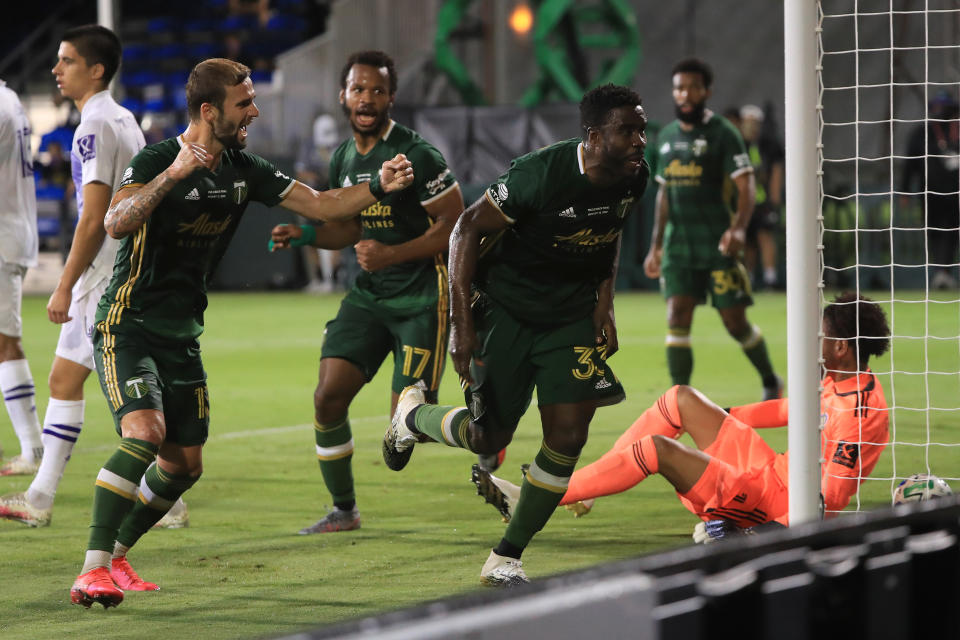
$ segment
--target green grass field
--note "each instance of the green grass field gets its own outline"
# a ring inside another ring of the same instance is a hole
[[[86,425],[59,489],[52,526],[39,530],[0,520],[0,636],[6,640],[65,636],[118,638],[173,637],[244,638],[271,636],[477,590],[479,568],[504,529],[495,511],[476,496],[469,478],[472,455],[438,445],[419,445],[408,468],[397,474],[383,466],[379,449],[389,407],[389,364],[359,395],[350,411],[356,445],[354,468],[364,528],[355,532],[300,537],[295,531],[319,518],[328,500],[313,453],[312,400],[322,327],[336,312],[339,296],[259,294],[213,294],[201,343],[209,380],[212,419],[203,479],[186,496],[192,517],[189,529],[153,531],[128,556],[141,575],[162,585],[158,593],[129,593],[120,608],[86,610],[69,604],[68,590],[81,565],[86,544],[94,477],[118,442],[95,376],[88,379]],[[689,544],[695,518],[683,509],[664,480],[656,476],[628,493],[602,500],[589,516],[578,520],[559,510],[523,556],[531,579]],[[622,294],[616,299],[621,351],[610,362],[628,390],[628,401],[599,411],[581,460],[588,463],[603,453],[628,424],[669,386],[663,349],[665,311],[662,299],[656,294]],[[883,379],[894,414],[896,440],[921,441],[929,430],[936,441],[960,443],[960,434],[951,413],[914,411],[914,407],[957,407],[960,364],[957,342],[896,338],[893,355],[898,385],[894,400],[888,374]],[[712,311],[701,307],[694,326],[695,384],[723,407],[760,400],[759,379]],[[24,300],[25,346],[38,387],[37,404],[42,417],[47,394],[45,385],[58,328],[46,321],[44,297]],[[896,334],[957,336],[960,315],[955,305],[896,304]],[[785,299],[782,294],[760,294],[750,316],[763,330],[778,371],[786,370]],[[508,452],[503,475],[518,482],[520,463],[530,461],[541,440],[537,411],[527,413]],[[887,503],[893,472],[891,446],[875,472],[888,480],[866,483],[860,507]],[[905,445],[896,448],[898,475],[924,470],[924,449]],[[0,440],[10,456],[18,451],[7,414],[0,411]],[[451,404],[463,401],[449,366],[439,401]],[[1,478],[0,493],[24,490],[30,478]],[[786,447],[786,430],[767,430],[763,434],[778,451]],[[955,450],[933,452],[933,470]],[[891,357],[876,361],[875,370],[890,371]],[[924,370],[955,372],[949,375],[913,375]]]

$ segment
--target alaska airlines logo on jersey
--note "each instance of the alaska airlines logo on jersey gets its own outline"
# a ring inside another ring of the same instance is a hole
[[[184,234],[189,234],[195,236],[208,236],[219,235],[227,229],[232,219],[229,215],[222,221],[213,220],[208,213],[203,213],[197,219],[192,222],[178,224],[177,233]]]
[[[246,200],[248,192],[247,184],[245,180],[242,180],[233,182],[233,202],[238,205],[243,203]]]
[[[664,176],[668,178],[678,178],[682,179],[695,178],[701,178],[703,171],[703,167],[694,162],[684,163],[678,158],[674,158],[664,170]]]
[[[505,203],[508,197],[509,193],[507,186],[503,183],[499,183],[490,187],[487,192],[496,205],[501,208]]]
[[[77,146],[78,152],[83,163],[96,158],[96,153],[95,134],[90,134],[77,139]]]
[[[555,236],[555,241],[554,246],[558,246],[562,243],[579,247],[594,247],[611,243],[616,240],[619,234],[619,230],[611,230],[604,233],[594,233],[591,228],[585,228],[571,235],[565,236]]]
[[[448,167],[442,171],[435,179],[426,182],[425,187],[429,194],[433,196],[440,192],[445,185],[445,180],[451,173]]]
[[[377,202],[361,211],[361,222],[363,227],[371,229],[393,228],[396,225],[392,219],[392,209],[391,205],[385,205],[381,202]]]
[[[845,467],[853,469],[855,466],[859,457],[860,447],[858,443],[848,443],[840,440],[832,459],[833,463],[839,464]]]
[[[693,155],[696,157],[700,157],[706,152],[707,148],[707,142],[705,138],[699,138],[693,142]]]

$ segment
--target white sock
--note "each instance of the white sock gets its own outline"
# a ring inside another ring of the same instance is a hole
[[[82,429],[84,414],[84,401],[70,401],[50,397],[43,425],[42,441],[44,448],[43,457],[38,471],[27,492],[27,499],[33,506],[43,509],[51,508],[60,481],[77,439]]]
[[[125,557],[130,547],[123,545],[119,542],[115,542],[115,546],[112,555],[113,558],[121,558]]]
[[[36,414],[34,382],[26,359],[7,361],[0,363],[0,386],[6,407],[21,447],[21,456],[30,461],[38,460],[42,454],[42,447],[40,426]]]
[[[111,553],[107,551],[97,550],[87,550],[83,567],[80,574],[82,575],[96,568],[105,568],[109,570],[111,566]]]

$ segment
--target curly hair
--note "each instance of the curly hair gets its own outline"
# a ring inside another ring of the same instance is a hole
[[[713,73],[711,67],[705,62],[698,58],[686,58],[676,63],[671,72],[671,77],[679,73],[695,73],[700,75],[705,89],[710,89],[713,79]]]
[[[859,363],[865,366],[870,356],[880,356],[888,350],[890,339],[890,331],[885,313],[880,306],[867,297],[850,292],[845,292],[836,296],[832,303],[825,307],[823,317],[827,324],[832,338],[855,339]]]
[[[353,53],[348,58],[341,71],[340,80],[341,88],[346,90],[346,84],[347,78],[352,67],[356,64],[380,68],[386,68],[388,73],[390,90],[391,95],[396,93],[398,81],[394,61],[389,55],[382,51],[376,50],[367,50]]]
[[[608,83],[595,88],[587,92],[583,97],[579,105],[582,136],[585,141],[589,129],[602,126],[606,121],[610,111],[623,106],[634,107],[642,104],[641,97],[634,91],[627,87]]]

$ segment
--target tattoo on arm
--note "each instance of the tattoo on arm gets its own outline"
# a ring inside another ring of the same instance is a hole
[[[119,238],[125,237],[138,230],[150,217],[158,204],[177,182],[169,177],[165,172],[160,174],[131,196],[112,204],[108,210],[104,220],[104,226],[110,237]]]

